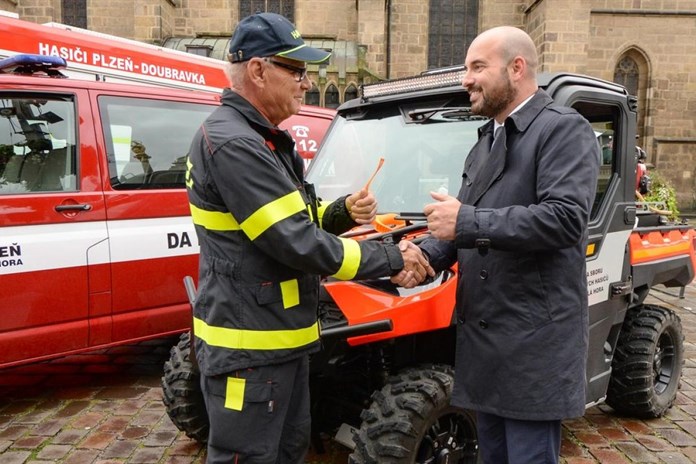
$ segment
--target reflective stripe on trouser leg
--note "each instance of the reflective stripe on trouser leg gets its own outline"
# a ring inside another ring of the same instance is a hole
[[[210,425],[207,464],[236,463],[249,464],[302,463],[306,452],[307,445],[293,446],[297,450],[289,452],[288,460],[281,460],[280,448],[287,448],[283,444],[284,430],[294,430],[291,439],[297,442],[309,443],[309,423],[308,356],[282,364],[246,369],[227,374],[209,377],[201,376],[201,385],[207,408]],[[239,388],[240,379],[244,379],[244,389]],[[235,398],[227,398],[226,394],[233,394]],[[306,431],[301,425],[306,423]]]

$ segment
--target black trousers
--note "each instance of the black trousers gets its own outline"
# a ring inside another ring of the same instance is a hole
[[[479,450],[483,464],[558,464],[559,460],[561,439],[561,420],[541,421],[531,421],[510,419],[491,414],[477,412],[477,427],[479,443]]]
[[[286,363],[241,370],[223,375],[209,377],[201,376],[201,385],[207,408],[210,425],[207,452],[207,464],[303,464],[309,446],[311,422],[309,392],[309,359],[305,356]]]

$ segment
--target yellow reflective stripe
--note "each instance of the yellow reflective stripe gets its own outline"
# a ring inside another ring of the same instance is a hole
[[[228,377],[226,387],[225,401],[224,408],[241,411],[243,407],[244,396],[246,379],[240,378]]]
[[[185,178],[185,183],[187,188],[192,188],[193,186],[193,181],[191,177],[191,172],[193,165],[189,158],[187,156],[186,163],[187,168]]]
[[[319,203],[318,210],[318,214],[319,218],[318,219],[319,223],[323,228],[323,217],[326,211],[326,210],[331,203],[332,202],[323,201]]]
[[[343,250],[344,254],[342,263],[340,269],[332,276],[341,280],[350,280],[354,278],[360,265],[361,257],[361,251],[358,242],[354,240],[339,237],[339,239],[343,245]]]
[[[283,307],[286,309],[299,305],[300,301],[299,294],[299,287],[297,279],[280,282],[280,286],[283,304]]]
[[[199,225],[209,230],[227,231],[234,230],[241,230],[239,223],[234,218],[231,213],[227,212],[210,211],[201,209],[190,203],[189,204],[192,218],[194,224]]]
[[[307,44],[303,44],[299,46],[294,48],[277,54],[277,56],[284,56],[295,51],[308,46]],[[324,58],[318,61],[307,61],[307,63],[315,64],[324,62],[325,61],[330,57],[330,54],[326,54],[328,55]],[[296,37],[294,38],[299,38],[299,32]]]
[[[305,328],[290,330],[273,330],[265,331],[236,329],[212,326],[198,318],[194,318],[194,335],[211,346],[233,349],[258,350],[273,350],[290,349],[305,346],[319,339],[318,322]]]
[[[305,209],[306,205],[299,191],[295,191],[268,203],[260,208],[241,223],[241,228],[251,240],[255,239],[270,227],[276,223]]]

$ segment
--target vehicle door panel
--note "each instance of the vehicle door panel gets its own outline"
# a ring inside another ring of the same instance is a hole
[[[89,104],[86,92],[78,91],[67,93],[47,89],[40,92],[3,92],[0,123],[0,271],[0,301],[3,316],[0,321],[0,365],[83,349],[89,344],[90,276],[95,283],[108,281],[108,254],[102,244],[107,241],[104,204],[94,152],[88,149],[92,131],[88,117],[78,111],[89,113]],[[103,285],[94,290],[106,291]],[[80,121],[78,132],[75,121]]]

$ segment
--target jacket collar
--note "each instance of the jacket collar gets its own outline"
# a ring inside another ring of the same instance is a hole
[[[518,132],[524,132],[543,109],[553,102],[552,98],[542,89],[538,89],[529,101],[518,111],[510,115],[506,120],[510,120],[511,122],[516,128]]]
[[[275,129],[266,118],[246,99],[238,93],[228,88],[223,90],[221,100],[222,104],[228,106],[232,107],[241,114],[248,120],[258,126],[266,127],[268,130]]]
[[[228,106],[242,115],[249,123],[252,129],[265,139],[267,145],[271,151],[278,153],[278,157],[285,167],[293,176],[295,181],[300,185],[303,178],[303,164],[302,160],[296,153],[294,147],[294,141],[288,132],[270,124],[270,123],[251,103],[238,93],[227,88],[223,90],[221,101],[223,105]]]
[[[516,131],[521,132],[525,131],[542,110],[553,101],[543,90],[539,89],[527,103],[516,112],[507,117],[504,122],[505,134],[500,135],[501,139],[500,143],[494,143],[492,148],[494,120],[489,121],[479,129],[479,141],[472,149],[467,159],[464,175],[466,188],[463,193],[462,198],[464,203],[476,205],[483,195],[504,172],[507,159],[507,135],[512,132],[511,126],[515,126]]]
[[[543,109],[553,102],[552,98],[542,89],[538,89],[529,101],[518,111],[510,115],[504,122],[507,131],[510,125],[514,125],[518,132],[524,132]],[[478,129],[479,137],[485,134],[493,132],[494,120],[492,119]]]
[[[272,125],[251,103],[238,93],[227,88],[223,90],[221,101],[222,104],[230,107],[240,113],[250,124],[264,139],[273,141],[277,145],[287,146],[288,142],[291,146],[285,149],[292,150],[292,137],[284,130]]]

